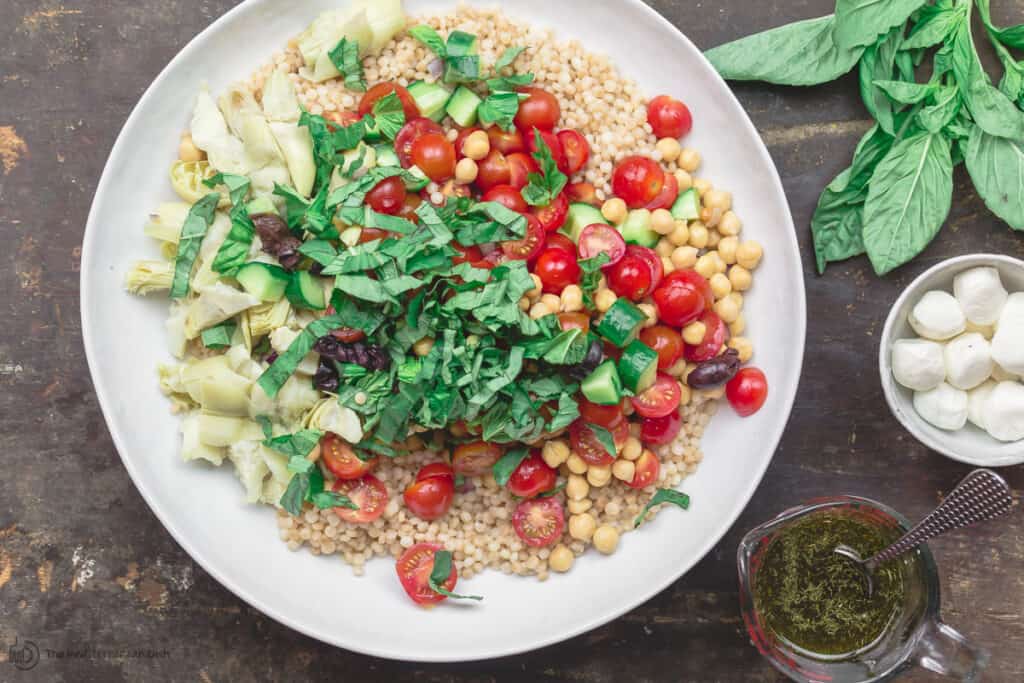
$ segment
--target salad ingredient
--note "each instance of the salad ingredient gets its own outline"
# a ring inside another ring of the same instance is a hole
[[[396,564],[396,570],[402,587],[413,601],[421,605],[431,605],[443,601],[447,596],[432,589],[430,585],[431,576],[434,569],[436,554],[444,549],[440,544],[430,543],[417,543],[405,551],[398,560]],[[452,564],[447,577],[441,584],[446,591],[452,591],[455,587],[458,577],[456,567]]]
[[[587,259],[595,257],[599,254],[608,254],[608,260],[604,267],[612,266],[619,262],[626,253],[626,244],[619,232],[605,223],[596,223],[586,226],[579,234],[577,244],[580,259]]]
[[[413,100],[419,113],[414,115],[424,117],[439,123],[443,120],[447,112],[446,108],[452,96],[451,91],[440,83],[428,83],[422,80],[418,80],[409,84],[408,93]],[[408,115],[409,111],[405,106],[404,100],[403,105],[407,121],[415,118]]]
[[[706,310],[699,319],[688,324],[683,330],[683,339],[686,343],[684,349],[683,356],[689,361],[701,362],[712,358],[719,353],[724,343],[728,340],[729,330],[722,318],[714,311]],[[693,334],[697,339],[696,343],[690,343],[691,339],[687,339],[687,334]]]
[[[690,504],[690,497],[686,494],[673,489],[659,488],[655,493],[650,500],[644,507],[634,521],[634,528],[639,526],[644,520],[650,510],[659,505],[665,503],[670,503],[684,510],[688,509]]]
[[[968,397],[967,416],[969,421],[981,429],[987,431],[986,419],[987,417],[987,400],[998,383],[993,380],[989,379],[968,392]]]
[[[556,134],[565,155],[566,161],[565,173],[572,175],[580,172],[589,160],[590,148],[586,138],[577,131],[572,129],[563,129]]]
[[[554,488],[557,481],[557,471],[546,464],[538,450],[533,450],[518,466],[514,471],[508,481],[508,488],[511,494],[520,498],[529,499]]]
[[[452,470],[442,463],[436,463],[426,466],[419,471],[415,481],[406,488],[403,494],[403,500],[412,513],[421,519],[431,521],[440,518],[446,514],[451,506],[455,496],[454,477]]]
[[[477,94],[465,86],[459,85],[448,101],[445,110],[457,125],[464,127],[472,126],[477,122],[478,109],[483,101]]]
[[[924,339],[900,339],[893,343],[891,360],[894,377],[902,385],[914,391],[927,391],[933,389],[946,378],[946,368],[942,344]]]
[[[343,480],[358,479],[371,472],[377,462],[376,457],[365,460],[359,458],[350,446],[341,437],[328,431],[321,439],[319,444],[321,457],[328,470],[337,478]]]
[[[760,369],[753,367],[745,367],[740,369],[734,377],[726,385],[726,397],[736,412],[744,418],[757,412],[763,405],[768,395],[768,385],[765,375]]]
[[[532,547],[547,547],[560,540],[565,524],[564,510],[562,504],[556,497],[541,498],[521,501],[516,508],[512,518],[513,527],[523,542]]]
[[[617,364],[618,373],[626,389],[636,394],[646,391],[655,381],[659,364],[659,354],[640,340],[635,340],[624,350]]]
[[[415,101],[408,90],[401,85],[391,82],[382,82],[371,87],[363,95],[358,106],[358,114],[360,118],[373,113],[375,104],[393,92],[399,98],[406,120],[410,120],[420,116],[420,112]]]
[[[918,414],[925,420],[936,427],[947,430],[959,430],[965,425],[967,418],[967,393],[942,381],[938,386],[931,390],[914,392],[913,404]]]
[[[495,444],[482,441],[477,441],[459,445],[452,454],[452,466],[455,473],[467,476],[482,476],[490,471],[491,467],[501,458],[503,452],[501,448]]]
[[[984,402],[983,407],[985,428],[991,436],[1001,441],[1016,441],[1024,438],[1024,386],[1017,382],[998,382]]]
[[[534,216],[539,220],[546,233],[551,233],[557,231],[566,222],[569,204],[565,194],[563,193],[557,195],[546,205],[534,207],[533,212]]]
[[[654,384],[631,399],[635,411],[643,417],[656,418],[663,417],[677,410],[681,399],[681,389],[678,382],[675,378],[663,373],[658,373]]]
[[[600,552],[604,554],[611,554],[616,550],[619,540],[619,532],[613,527],[609,525],[602,525],[595,530],[593,536],[593,543],[595,548]]]
[[[951,338],[963,332],[966,325],[966,318],[957,300],[948,292],[934,290],[926,293],[913,308],[909,315],[908,321],[911,326],[921,337],[937,341],[943,341]]]
[[[944,349],[944,356],[946,372],[946,380],[954,387],[965,391],[973,388],[989,378],[992,373],[993,364],[989,342],[979,333],[965,333],[948,342]]]
[[[537,257],[544,248],[545,244],[545,232],[539,221],[531,215],[525,215],[527,223],[526,233],[523,238],[503,241],[501,245],[501,250],[509,259],[529,261]]]
[[[737,349],[729,348],[727,350],[715,357],[697,364],[695,368],[687,375],[687,383],[691,388],[700,389],[706,389],[716,387],[724,384],[734,377],[738,370],[740,362]]]
[[[534,87],[521,87],[518,92],[527,95],[526,99],[520,102],[518,112],[515,117],[515,124],[517,128],[529,137],[534,129],[539,129],[543,131],[550,131],[558,124],[561,114],[560,106],[557,99],[550,93],[540,88]]]
[[[683,355],[684,343],[681,335],[677,330],[666,325],[654,325],[643,329],[640,333],[639,337],[642,342],[658,354],[658,369],[666,370],[674,365]]]
[[[454,147],[441,133],[427,133],[418,137],[412,145],[411,158],[414,165],[420,169],[434,182],[443,182],[454,176],[456,162]]]
[[[509,175],[507,183],[513,187],[520,190],[528,185],[530,173],[540,173],[540,168],[532,156],[522,152],[514,152],[509,154],[505,157],[507,164]]]
[[[510,210],[522,213],[527,211],[528,207],[520,192],[513,186],[506,184],[501,184],[492,187],[484,194],[483,199],[486,202],[495,202],[504,206]]]
[[[639,302],[650,292],[652,284],[652,274],[650,268],[645,260],[635,255],[626,255],[611,267],[607,275],[609,287],[617,295],[633,301]]]
[[[509,130],[505,130],[497,126],[487,128],[486,132],[491,148],[496,149],[506,155],[510,155],[514,153],[526,152],[526,144],[522,133],[515,129]]]
[[[683,327],[700,316],[706,308],[710,308],[714,301],[707,280],[694,271],[688,270],[678,270],[668,274],[652,295],[660,320],[675,327]]]
[[[580,416],[585,422],[599,425],[608,429],[612,429],[618,426],[625,418],[622,408],[621,403],[617,403],[610,405],[604,405],[592,402],[584,398],[579,403],[579,408]]]
[[[407,195],[405,185],[399,177],[390,177],[381,181],[366,194],[366,202],[368,206],[378,213],[397,215],[404,206]]]
[[[509,162],[506,156],[497,149],[491,149],[484,158],[479,161],[477,176],[475,182],[478,187],[485,192],[488,192],[496,187],[509,187],[511,178]],[[515,200],[517,207],[521,200],[521,196],[519,200]]]
[[[634,462],[634,474],[626,484],[635,489],[642,489],[654,484],[657,481],[660,470],[660,463],[656,455],[650,449],[645,449],[639,458]]]
[[[581,383],[581,391],[588,401],[601,405],[618,405],[622,396],[622,387],[619,374],[616,369],[615,360],[608,360],[601,364],[590,373]]]
[[[623,348],[629,345],[637,336],[647,318],[646,314],[634,304],[626,299],[620,298],[615,300],[595,328],[597,333],[619,348]]]
[[[660,445],[670,443],[677,437],[682,425],[680,414],[676,411],[659,418],[644,418],[641,422],[641,438],[643,442],[652,445]]]
[[[612,187],[615,195],[623,200],[629,209],[642,208],[656,198],[661,191],[664,181],[665,173],[657,163],[648,157],[638,156],[631,156],[622,160],[613,170]]]
[[[953,289],[954,297],[959,303],[968,322],[982,326],[998,323],[999,316],[1008,297],[1007,290],[1003,287],[998,270],[993,267],[976,267],[957,274],[954,278]]]
[[[652,128],[654,135],[659,138],[670,138],[677,139],[683,137],[689,133],[692,127],[692,115],[684,103],[667,95],[661,95],[652,99],[648,105],[647,112],[647,119]]]
[[[1019,292],[1009,295],[1001,312],[995,333],[992,339],[991,353],[994,360],[1003,370],[1019,375],[1024,374],[1024,293]]]
[[[414,144],[419,137],[432,133],[443,134],[443,129],[439,124],[428,118],[420,117],[408,120],[399,131],[395,138],[394,150],[403,168],[409,168],[413,165],[412,152]]]
[[[372,522],[383,515],[388,499],[387,489],[381,481],[371,474],[366,474],[358,479],[338,479],[335,483],[333,489],[336,493],[344,495],[356,505],[358,509],[352,509],[341,507],[335,508],[335,512],[343,520],[350,523],[363,524]]]

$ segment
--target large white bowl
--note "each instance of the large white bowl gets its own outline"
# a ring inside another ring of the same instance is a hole
[[[641,532],[624,536],[618,552],[609,558],[588,553],[567,576],[557,575],[543,583],[490,571],[459,586],[487,597],[483,604],[448,604],[428,612],[414,607],[398,585],[391,560],[374,560],[360,579],[337,559],[290,552],[278,538],[273,509],[245,505],[240,486],[226,466],[221,472],[180,461],[177,424],[157,386],[155,365],[168,361],[163,330],[167,302],[158,297],[148,301],[123,293],[122,276],[134,258],[155,256],[156,248],[142,233],[143,220],[159,201],[172,199],[166,177],[199,86],[205,80],[215,92],[246,75],[324,10],[343,4],[344,0],[247,0],[210,26],[178,55],[145,93],[118,137],[98,188],[84,239],[82,262],[82,312],[86,353],[101,406],[114,441],[135,484],[165,527],[200,565],[245,601],[288,626],[335,645],[383,657],[424,661],[471,660],[512,654],[560,641],[608,622],[663,590],[701,559],[725,533],[749,500],[770,461],[791,410],[802,363],[805,328],[805,300],[801,264],[793,225],[778,175],[757,132],[732,94],[691,42],[640,0],[520,0],[501,3],[509,15],[557,30],[560,38],[577,37],[589,50],[604,51],[649,94],[672,93],[688,102],[697,124],[686,142],[704,153],[703,176],[733,191],[738,214],[746,220],[744,235],[762,241],[767,251],[744,310],[757,361],[772,385],[768,402],[758,414],[742,421],[726,407],[714,421],[704,441],[706,457],[697,474],[682,485],[694,501],[689,512],[667,509]],[[407,10],[415,14],[453,9],[454,1],[407,0]]]

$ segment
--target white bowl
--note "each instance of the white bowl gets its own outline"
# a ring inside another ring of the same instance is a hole
[[[344,0],[247,0],[218,20],[182,50],[145,93],[119,136],[98,187],[84,239],[82,259],[82,319],[86,353],[101,406],[115,444],[137,488],[165,527],[202,567],[241,598],[277,620],[320,640],[376,656],[419,661],[471,660],[512,654],[564,640],[611,620],[663,590],[694,565],[717,543],[747,504],[770,461],[791,411],[802,363],[806,316],[801,262],[791,217],[775,167],[756,131],[734,96],[693,44],[640,0],[519,0],[500,3],[509,15],[557,30],[560,39],[577,38],[589,49],[606,53],[651,96],[669,92],[687,101],[697,122],[686,142],[702,151],[705,162],[700,174],[734,193],[737,213],[747,222],[743,233],[767,246],[744,310],[758,363],[771,383],[769,401],[757,415],[741,420],[726,406],[707,431],[703,465],[682,487],[693,499],[691,510],[667,509],[641,531],[626,535],[610,558],[590,551],[570,572],[542,582],[489,571],[459,584],[460,591],[487,596],[483,604],[446,604],[429,612],[415,607],[400,588],[391,559],[370,561],[365,576],[358,579],[339,559],[289,551],[279,539],[273,509],[244,504],[242,489],[228,467],[218,470],[180,461],[178,425],[157,385],[156,364],[169,361],[163,331],[168,302],[126,295],[122,278],[133,259],[157,257],[157,246],[141,232],[146,216],[159,202],[174,198],[166,180],[181,131],[187,127],[196,93],[204,79],[215,93],[243,78],[305,28],[320,11],[344,5]],[[406,0],[410,14],[454,10],[455,0]]]
[[[951,258],[936,265],[924,272],[907,287],[894,304],[888,316],[882,333],[879,356],[880,374],[884,393],[889,406],[894,415],[915,438],[928,447],[958,461],[977,466],[1008,466],[1024,462],[1024,441],[1012,442],[999,441],[969,422],[961,430],[951,431],[939,429],[922,419],[913,406],[913,391],[899,384],[892,374],[891,349],[894,342],[900,339],[917,338],[909,324],[907,315],[926,292],[938,289],[952,294],[954,277],[961,272],[977,266],[993,266],[999,271],[1004,286],[1009,292],[1024,291],[1024,261],[1000,254],[975,254]]]

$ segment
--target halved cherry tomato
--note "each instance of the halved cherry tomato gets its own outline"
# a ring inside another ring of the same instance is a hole
[[[519,190],[509,185],[497,185],[489,189],[483,196],[483,201],[488,202],[496,202],[504,206],[513,211],[522,213],[527,211],[529,207]]]
[[[652,211],[658,209],[669,209],[674,203],[678,196],[678,182],[673,174],[665,172],[662,189],[656,197],[644,207]]]
[[[452,469],[448,464],[441,462],[434,462],[421,467],[416,476],[416,481],[437,477],[447,478],[454,481],[454,473]]]
[[[655,136],[659,138],[680,138],[689,133],[692,127],[692,116],[687,106],[680,101],[667,95],[661,95],[652,99],[648,106],[647,119],[651,126]]]
[[[506,158],[509,172],[508,184],[516,188],[520,189],[524,187],[528,184],[528,173],[539,173],[539,166],[533,157],[521,152],[510,153]]]
[[[508,489],[511,494],[526,499],[532,498],[539,494],[552,489],[557,483],[557,471],[546,464],[542,458],[539,450],[535,449],[517,466],[508,480]]]
[[[604,427],[608,429],[615,429],[624,419],[624,415],[621,403],[610,405],[602,405],[591,402],[585,398],[579,398],[578,405],[581,419],[586,423],[596,424]]]
[[[589,204],[597,207],[600,203],[596,195],[596,189],[592,183],[586,182],[571,183],[567,186],[565,191],[570,202],[576,202]]]
[[[681,389],[677,379],[660,371],[654,384],[638,395],[631,398],[635,412],[641,416],[654,418],[663,417],[678,409],[681,398]]]
[[[475,183],[484,193],[494,187],[508,185],[510,181],[510,167],[506,156],[497,149],[492,149],[485,158],[478,162],[478,174]]]
[[[528,98],[520,102],[519,108],[514,120],[515,125],[519,130],[532,135],[532,129],[536,128],[549,131],[557,125],[560,118],[560,107],[558,101],[554,95],[538,87],[521,87],[518,92],[527,94]]]
[[[600,466],[611,464],[615,458],[609,453],[593,431],[583,419],[577,419],[570,427],[570,439],[572,451],[576,453],[587,463]],[[610,429],[617,449],[622,447],[629,435],[628,423],[624,420]]]
[[[464,157],[462,147],[467,137],[473,133],[482,129],[478,126],[472,126],[460,129],[453,144],[455,148],[457,156],[460,159]]]
[[[389,231],[376,228],[369,228],[365,227],[361,229],[358,240],[359,245],[376,240],[384,240],[392,235]]]
[[[403,182],[398,176],[392,176],[381,181],[368,192],[364,201],[376,212],[385,214],[396,215],[402,210],[407,193]]]
[[[541,223],[546,232],[551,233],[556,231],[564,224],[568,214],[569,203],[564,193],[560,193],[549,205],[533,208],[533,213]]]
[[[598,223],[586,226],[580,233],[577,246],[578,254],[581,259],[588,259],[603,253],[609,255],[609,261],[601,268],[609,268],[619,262],[626,253],[627,247],[621,233],[610,225]]]
[[[363,340],[365,337],[363,330],[349,327],[343,327],[334,330],[330,333],[339,341],[345,343],[354,343]]]
[[[403,218],[412,222],[418,222],[419,218],[416,212],[417,208],[422,204],[423,200],[417,193],[407,193],[401,209],[398,215]]]
[[[575,312],[559,313],[558,315],[560,326],[563,331],[573,329],[578,329],[582,330],[584,334],[589,332],[590,324],[590,317],[585,313]]]
[[[620,297],[625,297],[633,301],[641,301],[651,289],[651,271],[649,265],[639,256],[626,255],[607,271],[608,286]]]
[[[639,336],[641,341],[653,350],[658,353],[658,369],[665,370],[674,365],[683,356],[684,343],[681,335],[677,330],[665,325],[655,325],[643,329]]]
[[[483,255],[479,247],[474,245],[470,246],[464,246],[454,240],[449,245],[460,253],[452,258],[452,265],[458,265],[466,262],[475,263],[483,259]]]
[[[575,130],[571,129],[563,129],[556,134],[562,146],[566,159],[567,164],[566,173],[572,175],[578,173],[585,165],[589,159],[590,151],[589,144],[584,136]]]
[[[355,112],[349,111],[328,111],[323,113],[322,117],[328,121],[328,129],[333,132],[339,127],[346,127],[360,120],[361,116]],[[337,126],[331,125],[332,124],[337,124]]]
[[[538,256],[544,248],[545,242],[545,233],[539,221],[531,215],[526,214],[527,228],[524,237],[518,240],[508,240],[501,243],[501,251],[508,258],[514,260],[531,260]]]
[[[573,255],[576,255],[576,245],[565,234],[558,232],[548,233],[545,248],[555,248],[562,249]]]
[[[418,167],[432,180],[439,183],[447,180],[454,175],[456,161],[454,147],[442,133],[428,133],[420,136],[412,145],[412,161]]]
[[[560,294],[567,285],[578,283],[580,276],[580,269],[574,254],[558,248],[549,248],[541,252],[532,271],[542,280],[543,291],[547,293]]]
[[[689,361],[699,362],[708,360],[718,354],[723,344],[728,340],[729,334],[728,327],[714,311],[706,310],[698,319],[706,326],[705,334],[700,344],[695,345],[685,344],[684,357]]]
[[[652,294],[659,318],[663,323],[680,328],[699,317],[713,302],[713,295],[707,280],[693,270],[676,270],[665,277],[660,285]]]
[[[413,144],[420,136],[430,133],[444,133],[443,129],[440,125],[428,118],[421,117],[408,120],[395,137],[395,151],[404,169],[413,166],[412,153]]]
[[[337,515],[345,521],[352,523],[369,523],[379,518],[383,513],[388,501],[388,493],[384,484],[371,474],[365,474],[362,478],[346,480],[340,479],[335,482],[333,490],[346,496],[358,506],[357,510],[341,507],[333,508]]]
[[[429,543],[418,543],[409,548],[401,555],[396,564],[396,571],[402,587],[413,601],[421,605],[431,605],[443,601],[447,597],[430,588],[429,579],[434,567],[434,557],[437,552],[444,549],[442,545]],[[456,566],[452,562],[451,571],[443,586],[449,592],[454,590],[457,580],[457,573]]]
[[[531,155],[535,155],[539,148],[537,144],[535,133],[539,134],[544,143],[549,149],[554,160],[559,170],[566,173],[567,163],[564,151],[558,138],[553,132],[535,129],[527,135],[526,140],[527,147]]]
[[[495,462],[501,458],[503,451],[499,446],[485,441],[476,441],[459,445],[455,450],[452,456],[452,467],[455,473],[467,476],[482,476],[488,473]]]
[[[451,506],[454,499],[454,479],[449,468],[448,476],[422,476],[423,470],[417,475],[417,479],[406,488],[403,494],[403,499],[407,508],[418,517],[424,520],[431,521],[439,518],[446,514]],[[441,464],[444,468],[448,466]]]
[[[554,497],[526,500],[519,503],[513,514],[512,522],[514,530],[523,542],[532,547],[545,547],[556,543],[561,537],[565,524],[565,516],[563,507],[560,501]]]
[[[656,198],[661,191],[664,183],[665,173],[658,163],[647,157],[635,155],[621,160],[613,171],[612,186],[614,194],[625,201],[629,208],[641,208]]]
[[[637,245],[628,245],[626,249],[626,255],[638,257],[645,262],[650,270],[651,276],[651,283],[649,291],[657,288],[663,278],[664,270],[661,259],[653,249]]]
[[[726,396],[733,408],[740,416],[747,417],[757,412],[764,405],[768,392],[768,385],[764,373],[756,367],[743,367],[737,373],[726,385]]]
[[[320,441],[321,456],[326,466],[336,478],[345,480],[358,479],[371,471],[377,463],[376,458],[366,461],[359,458],[348,444],[332,432],[326,432]]]
[[[651,485],[657,481],[660,469],[660,463],[657,457],[652,451],[645,449],[640,456],[635,462],[635,471],[634,476],[631,481],[626,482],[627,486],[636,489],[641,489]]]
[[[406,120],[410,120],[419,117],[420,113],[415,101],[406,88],[396,83],[390,82],[381,82],[368,89],[361,99],[358,108],[358,113],[360,117],[371,114],[375,103],[392,92],[396,93],[402,105]]]
[[[498,126],[491,126],[487,131],[490,144],[492,149],[497,149],[505,155],[525,151],[526,147],[523,136],[518,130],[506,131]]]
[[[679,433],[682,423],[682,418],[679,411],[674,411],[660,418],[643,418],[641,422],[641,440],[645,443],[651,445],[660,445],[671,443]]]

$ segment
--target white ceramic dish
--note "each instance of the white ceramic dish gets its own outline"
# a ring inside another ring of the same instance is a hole
[[[938,429],[919,416],[913,405],[913,392],[894,380],[891,363],[891,347],[896,340],[917,337],[908,322],[909,311],[927,291],[937,289],[952,293],[954,275],[976,266],[992,266],[998,269],[1004,286],[1011,292],[1024,290],[1024,261],[1000,254],[976,254],[951,258],[936,265],[924,272],[907,287],[894,304],[885,323],[881,339],[879,357],[880,374],[885,397],[894,415],[915,438],[928,447],[958,461],[977,466],[1008,466],[1024,462],[1024,442],[1000,442],[969,422],[962,430],[952,431]]]
[[[482,604],[448,604],[428,612],[414,607],[398,585],[391,560],[372,561],[359,579],[340,561],[287,550],[277,537],[274,510],[244,504],[241,487],[226,466],[222,472],[180,461],[177,421],[157,387],[155,365],[169,360],[162,331],[168,304],[158,297],[148,301],[123,293],[122,278],[132,259],[156,255],[156,247],[141,231],[146,216],[160,201],[171,199],[166,170],[174,159],[179,134],[187,126],[195,93],[204,79],[215,92],[246,76],[323,10],[340,6],[345,0],[247,0],[220,19],[185,47],[145,93],[119,136],[98,187],[84,239],[82,262],[82,304],[85,347],[99,401],[118,450],[139,491],[168,530],[201,566],[241,598],[282,623],[324,641],[361,652],[391,658],[424,661],[472,660],[512,654],[564,640],[611,620],[663,590],[701,559],[724,534],[748,502],[770,461],[791,410],[802,363],[805,328],[805,300],[800,259],[793,224],[776,170],[755,129],[734,97],[692,43],[640,0],[522,0],[501,3],[509,15],[557,30],[560,39],[575,37],[591,50],[604,51],[649,94],[672,93],[688,101],[697,123],[687,142],[700,149],[706,160],[701,174],[731,190],[747,234],[767,246],[745,309],[757,364],[765,370],[771,386],[768,404],[756,415],[742,421],[726,407],[714,421],[705,438],[706,461],[683,487],[694,499],[690,511],[666,510],[642,532],[627,535],[614,556],[586,555],[569,574],[543,582],[490,572],[460,584],[460,589],[487,596]],[[454,1],[406,0],[409,14],[453,10]]]

